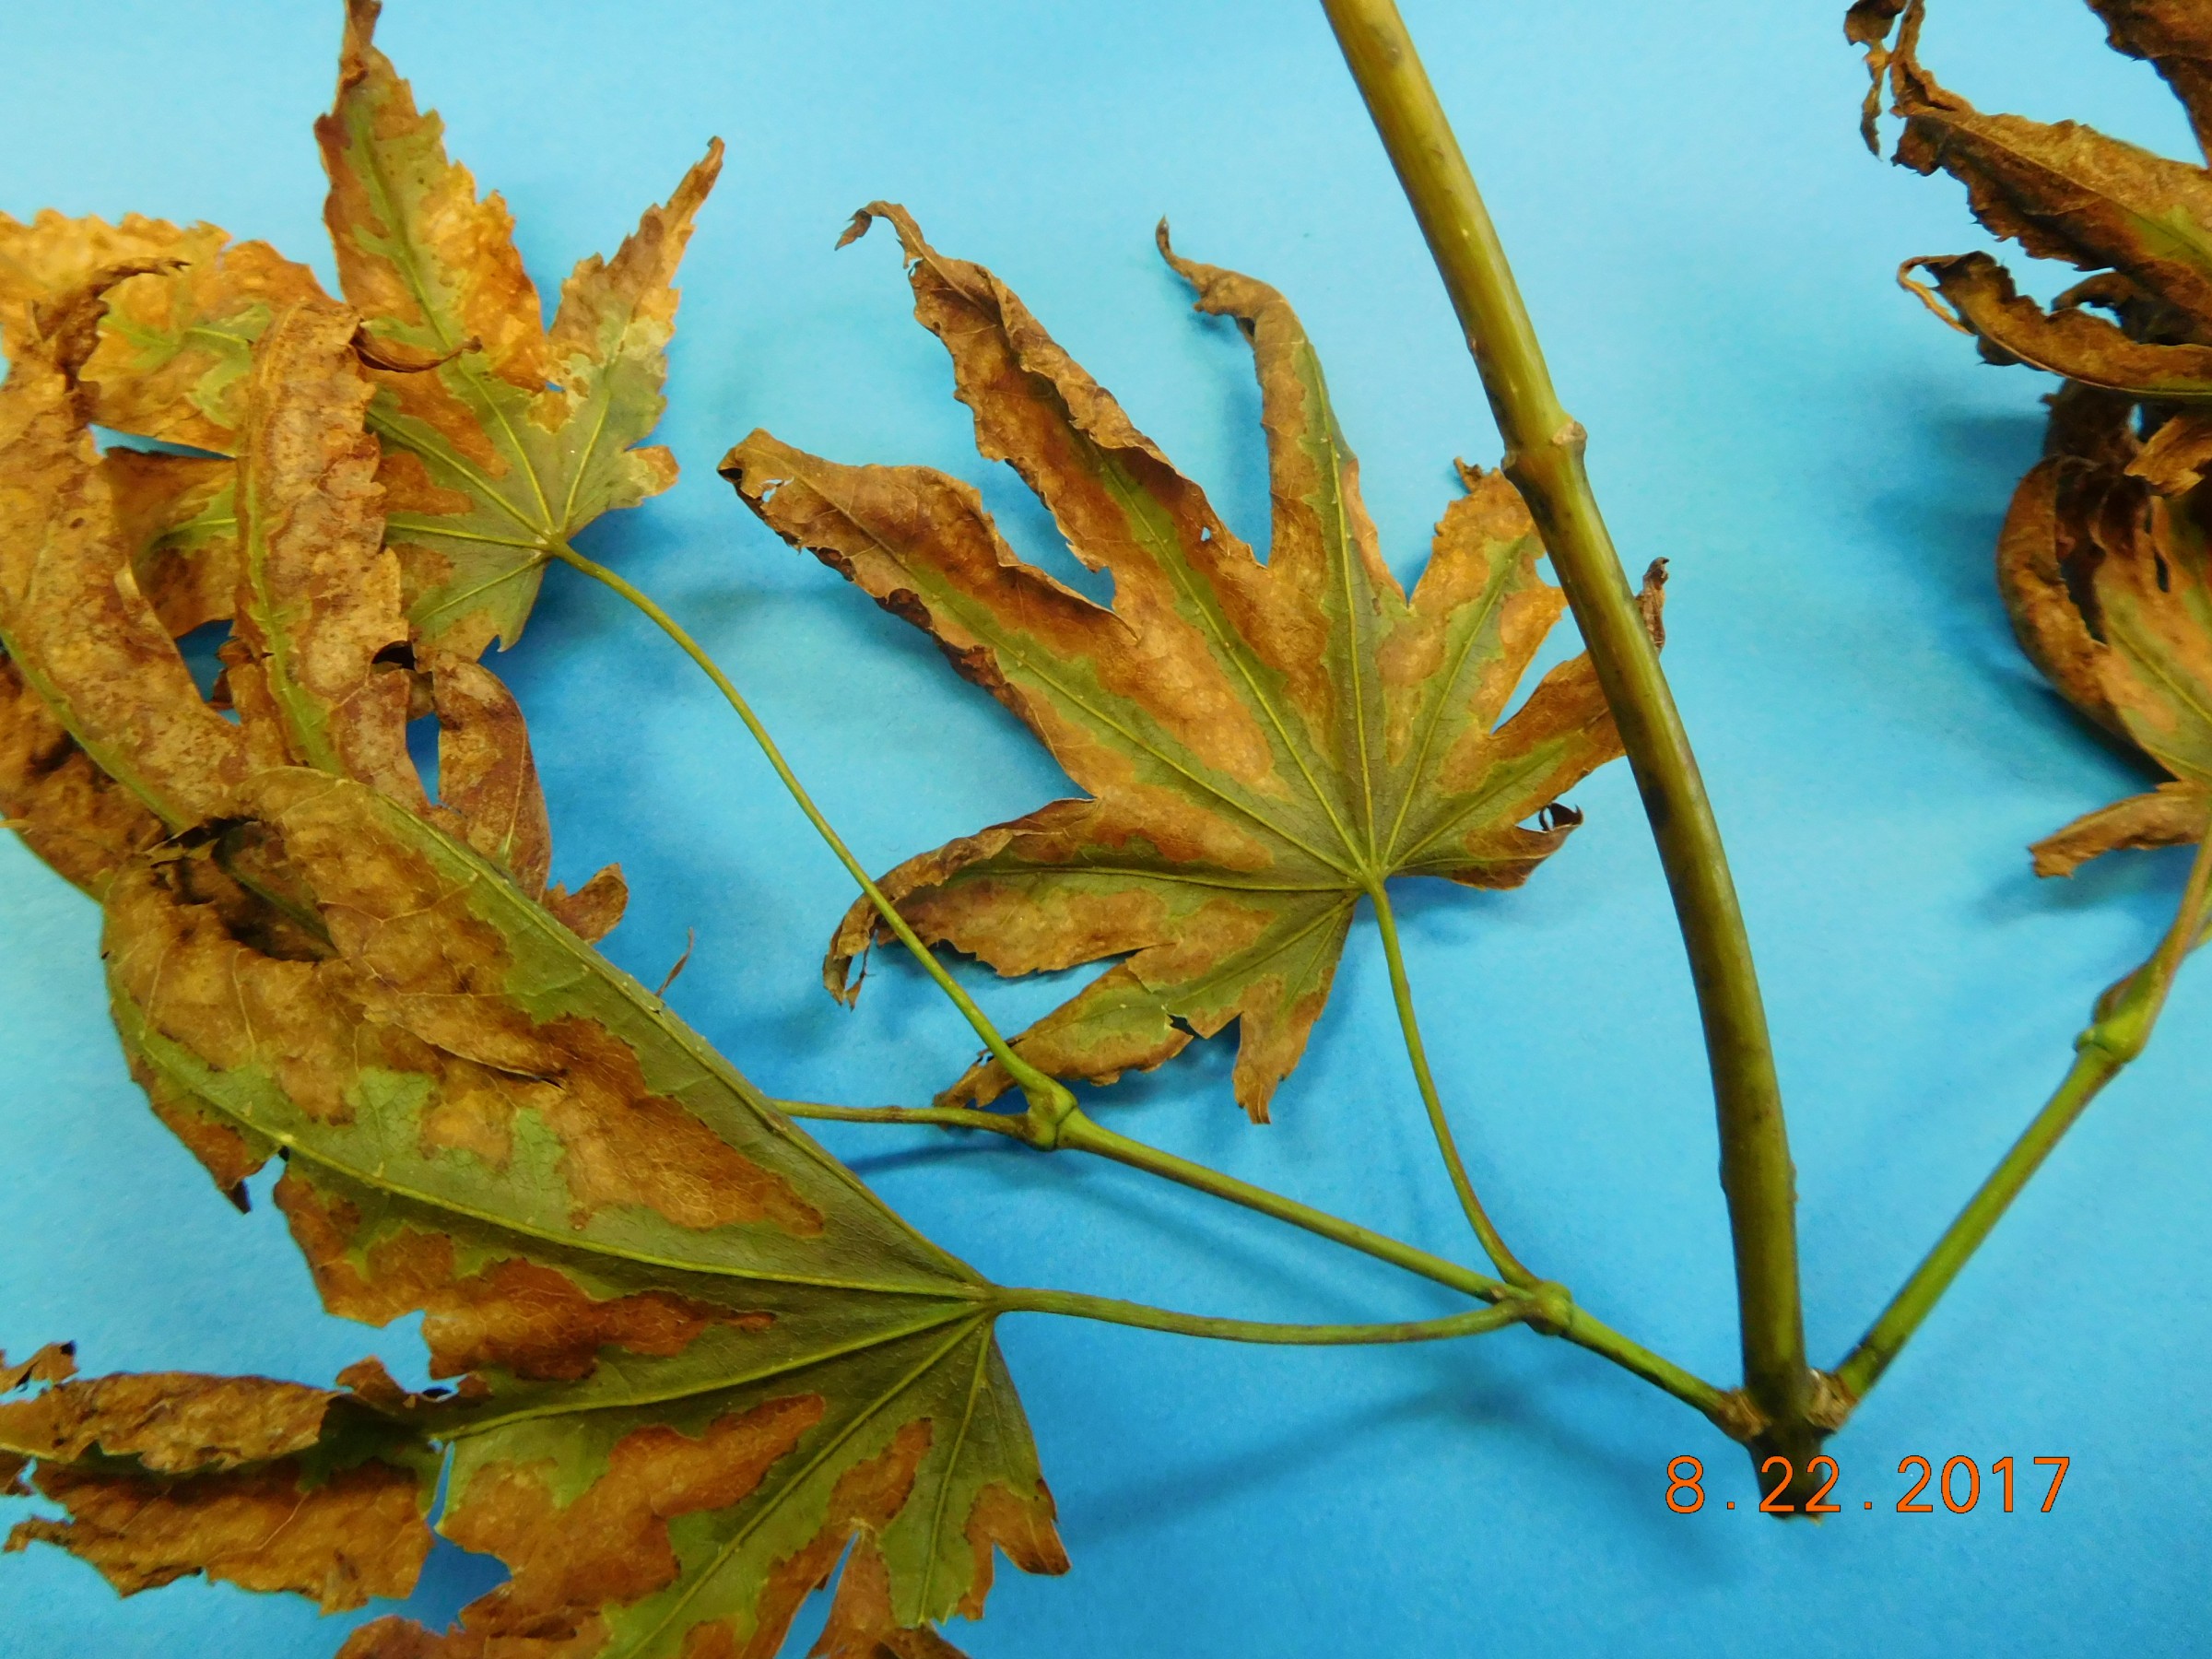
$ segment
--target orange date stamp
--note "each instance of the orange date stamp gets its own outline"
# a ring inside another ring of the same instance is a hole
[[[1893,1513],[1929,1514],[1937,1512],[1934,1496],[1949,1513],[1963,1514],[1977,1509],[1986,1491],[1983,1470],[1973,1458],[1961,1454],[1947,1459],[1939,1476],[1931,1458],[1915,1454],[1900,1459],[1897,1475],[1913,1479],[1895,1501]],[[1772,1479],[1757,1509],[1758,1512],[1820,1516],[1844,1512],[1847,1505],[1830,1500],[1842,1477],[1837,1460],[1822,1454],[1810,1459],[1805,1469],[1806,1479],[1818,1483],[1801,1507],[1783,1497],[1792,1490],[1798,1472],[1788,1457],[1769,1456],[1760,1466],[1761,1480]],[[1705,1507],[1704,1465],[1699,1457],[1683,1453],[1667,1462],[1667,1509],[1678,1514],[1695,1513]],[[2007,1454],[1989,1464],[1987,1489],[2000,1500],[2003,1512],[2016,1512],[2016,1457]],[[2050,1478],[2038,1512],[2052,1513],[2071,1463],[2066,1456],[2035,1456],[2030,1467],[2050,1469]],[[1865,1499],[1861,1506],[1865,1512],[1877,1509],[1877,1500]],[[1730,1499],[1724,1507],[1733,1512],[1738,1505]]]

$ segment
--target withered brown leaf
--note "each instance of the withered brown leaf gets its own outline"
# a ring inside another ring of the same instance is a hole
[[[1263,396],[1274,512],[1269,557],[1264,565],[999,279],[979,265],[938,254],[902,209],[879,202],[857,216],[848,240],[881,216],[900,233],[920,321],[946,345],[983,456],[1010,463],[1048,508],[1078,559],[1114,577],[1112,607],[1094,604],[1015,556],[968,485],[924,467],[842,466],[756,432],[732,450],[721,469],[763,521],[936,639],[956,667],[1025,721],[1089,797],[1058,802],[907,861],[880,883],[917,930],[1014,975],[1124,959],[1016,1040],[1018,1053],[1050,1074],[1105,1083],[1239,1023],[1235,1095],[1255,1120],[1298,1060],[1324,1002],[1357,902],[1390,877],[1420,874],[1493,889],[1520,885],[1580,819],[1557,800],[1619,747],[1586,658],[1554,668],[1510,721],[1497,722],[1564,601],[1535,571],[1541,548],[1522,500],[1500,476],[1462,470],[1467,491],[1438,524],[1430,563],[1409,600],[1382,562],[1311,344],[1287,301],[1265,283],[1160,249],[1212,313],[1234,318],[1252,345]],[[880,925],[864,903],[837,930],[824,971],[834,994],[856,995],[853,964]],[[996,1062],[982,1062],[951,1088],[951,1100],[987,1101],[1010,1086]]]
[[[2088,419],[2063,430],[2069,440],[2031,470],[2017,491],[1998,544],[1999,585],[2024,648],[2059,690],[2083,712],[2131,742],[2169,773],[2174,782],[2085,817],[2033,848],[2039,874],[2067,875],[2088,859],[2121,848],[2188,844],[2202,839],[2212,806],[2212,581],[2203,529],[2188,500],[2162,497],[2124,465],[2132,444],[2124,401],[2107,400],[2105,431]]]
[[[1900,276],[1950,324],[1978,336],[1988,361],[2028,364],[2066,377],[2053,404],[2045,457],[2019,484],[1999,539],[1998,582],[2017,634],[2029,656],[2076,707],[2153,760],[2171,781],[2078,819],[2032,848],[2038,873],[2065,876],[2104,852],[2201,841],[2212,818],[2212,571],[2207,571],[2202,478],[2212,466],[2212,170],[2157,156],[2067,121],[2049,125],[2009,115],[1986,115],[1937,83],[1917,58],[1926,0],[1856,6],[1846,23],[1905,122],[1895,159],[1925,173],[1943,169],[1965,183],[1973,212],[1993,233],[2096,274],[2045,309],[2018,294],[2010,273],[1984,253],[1909,260]],[[2187,107],[2201,138],[2212,115],[2212,13],[2179,0],[2090,0],[2118,49],[2152,61]],[[1917,268],[1935,277],[1935,293],[1913,277]]]

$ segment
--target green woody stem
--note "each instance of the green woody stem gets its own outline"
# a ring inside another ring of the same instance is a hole
[[[1806,1360],[1798,1283],[1794,1182],[1775,1068],[1746,933],[1712,809],[1656,654],[1585,477],[1583,430],[1560,406],[1516,285],[1474,180],[1393,0],[1324,0],[1324,8],[1430,246],[1480,372],[1506,446],[1505,469],[1528,502],[1573,611],[1639,785],[1677,908],[1703,1019],[1719,1123],[1722,1178],[1734,1241],[1747,1396],[1766,1427],[1757,1446],[1801,1458],[1819,1438],[1806,1418],[1813,1389]]]
[[[1848,1403],[1856,1403],[1878,1380],[2045,1159],[2091,1101],[2146,1047],[2182,962],[2203,938],[2212,915],[2212,838],[2198,846],[2177,917],[2152,958],[2100,997],[2093,1022],[2077,1040],[2077,1059],[2056,1091],[1834,1373]]]

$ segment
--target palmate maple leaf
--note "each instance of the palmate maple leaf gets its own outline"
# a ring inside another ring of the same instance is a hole
[[[643,441],[658,423],[677,297],[672,278],[722,159],[719,139],[609,261],[591,255],[569,276],[551,328],[513,242],[513,220],[497,194],[479,199],[470,172],[446,157],[439,117],[417,110],[410,88],[372,41],[380,0],[348,0],[336,101],[315,129],[331,185],[324,210],[344,298],[360,317],[375,393],[369,423],[382,441],[388,538],[398,557],[414,638],[426,655],[478,657],[495,638],[512,644],[530,611],[547,555],[605,512],[637,504],[675,482],[673,456]],[[131,261],[148,268],[114,287],[84,375],[98,424],[224,454],[235,453],[247,356],[276,309],[323,296],[312,273],[260,242],[231,243],[222,229],[129,217],[117,225],[46,211],[26,225],[0,214],[0,340],[25,334],[37,301]],[[221,521],[228,498],[208,509]]]
[[[1262,394],[1274,512],[1265,565],[994,276],[936,253],[903,209],[878,202],[857,216],[847,241],[882,216],[900,235],[920,321],[946,345],[983,456],[1009,462],[1046,505],[1078,559],[1114,577],[1112,608],[1094,604],[1015,556],[968,485],[924,467],[843,466],[757,432],[734,448],[721,468],[763,521],[936,639],[958,669],[1019,715],[1090,798],[1059,802],[905,862],[880,881],[916,930],[1014,975],[1124,958],[1015,1041],[1016,1051],[1049,1074],[1105,1083],[1240,1022],[1235,1096],[1256,1121],[1298,1060],[1326,997],[1358,900],[1394,876],[1429,876],[1490,889],[1519,886],[1580,819],[1558,799],[1620,747],[1586,657],[1553,668],[1510,721],[1495,724],[1564,603],[1535,569],[1542,549],[1523,501],[1502,477],[1462,469],[1467,493],[1443,514],[1428,568],[1409,600],[1382,560],[1312,347],[1287,301],[1265,283],[1160,248],[1208,312],[1235,318],[1253,347]],[[858,994],[852,966],[879,927],[873,911],[855,906],[832,940],[825,979],[841,998]],[[975,1065],[947,1097],[985,1102],[1010,1086],[995,1061]],[[1657,567],[1645,608],[1657,629]]]
[[[550,831],[520,709],[478,662],[484,608],[424,606],[419,532],[387,516],[411,488],[392,380],[456,368],[401,370],[373,315],[288,282],[277,256],[138,219],[115,227],[41,217],[8,243],[7,381],[0,390],[0,818],[102,906],[109,992],[126,1057],[158,1114],[242,1208],[245,1179],[280,1154],[276,1196],[331,1312],[376,1324],[420,1312],[433,1374],[456,1385],[411,1395],[367,1362],[329,1388],[169,1372],[76,1381],[56,1351],[0,1371],[0,1394],[44,1386],[0,1406],[0,1488],[20,1496],[20,1476],[66,1512],[20,1523],[9,1545],[59,1544],[131,1593],[197,1572],[346,1609],[409,1591],[430,1542],[426,1517],[444,1471],[441,1531],[512,1570],[447,1632],[383,1618],[347,1641],[347,1659],[763,1659],[779,1649],[800,1602],[841,1569],[822,1655],[947,1655],[937,1622],[981,1612],[998,1553],[1040,1572],[1065,1568],[1031,1439],[994,1341],[995,1288],[906,1226],[651,994],[589,947],[616,907],[546,888]],[[523,410],[588,501],[599,463],[569,441],[641,407],[599,392],[571,352],[565,382]],[[665,265],[624,256],[570,288],[603,322],[614,290],[647,293],[633,321],[602,330],[629,375],[666,321]],[[225,710],[202,699],[174,636],[226,619]],[[219,442],[208,457],[98,449],[93,420]],[[409,760],[407,723],[428,712],[440,724],[436,800]],[[347,73],[364,65],[370,6],[354,6]],[[388,128],[402,155],[422,156],[412,112]],[[528,597],[511,575],[492,605],[518,617]]]
[[[1989,362],[2027,364],[2066,377],[2052,406],[2045,456],[2018,485],[2000,538],[1997,572],[2006,605],[2026,653],[2075,706],[2164,769],[2170,782],[2080,818],[2032,848],[2038,873],[2063,876],[2107,851],[2196,843],[2212,829],[2212,571],[2206,567],[2204,471],[2212,465],[2212,171],[2117,141],[2083,125],[1985,114],[1936,82],[1917,58],[1924,0],[1861,0],[1846,24],[1875,71],[1868,130],[1885,81],[1904,124],[1895,159],[1925,173],[1941,168],[1965,183],[1974,214],[1993,233],[2093,274],[2046,309],[2018,293],[2010,274],[1986,253],[1913,259],[1900,275],[1943,318],[1976,336]],[[2152,62],[2181,99],[2212,155],[2212,10],[2188,0],[2089,0],[2117,50]]]
[[[530,610],[547,553],[606,512],[634,505],[671,486],[677,469],[666,448],[639,447],[659,421],[677,294],[671,284],[697,213],[720,171],[723,145],[715,139],[665,206],[653,208],[610,262],[589,256],[569,276],[550,330],[512,241],[512,218],[496,194],[478,201],[471,174],[447,159],[437,116],[418,112],[409,88],[371,40],[380,0],[349,0],[336,103],[315,129],[332,186],[324,210],[346,299],[361,313],[377,358],[398,360],[371,371],[379,391],[369,421],[385,445],[388,530],[408,576],[408,613],[418,636],[439,651],[479,654],[495,635],[512,644]]]
[[[773,1653],[798,1606],[859,1537],[860,1569],[840,1592],[840,1617],[886,1640],[958,1612],[980,1613],[994,1547],[1037,1571],[1064,1566],[1025,1420],[995,1347],[988,1283],[908,1229],[632,980],[611,968],[461,843],[362,784],[289,768],[258,774],[237,797],[255,831],[280,841],[296,903],[328,928],[328,947],[278,952],[239,936],[218,853],[140,861],[111,888],[105,942],[119,1030],[158,1108],[235,1140],[241,1163],[281,1147],[289,1159],[276,1195],[332,1312],[378,1324],[420,1311],[433,1376],[466,1380],[446,1401],[406,1400],[370,1374],[363,1399],[453,1453],[444,1534],[508,1562],[513,1576],[438,1640],[396,1618],[368,1627],[347,1645],[348,1659],[481,1653],[626,1655]]]

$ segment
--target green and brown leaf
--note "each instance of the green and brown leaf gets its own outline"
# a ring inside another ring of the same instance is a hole
[[[1274,511],[1269,557],[1264,564],[994,275],[935,252],[902,208],[877,203],[857,217],[848,240],[882,216],[900,235],[920,321],[946,345],[983,456],[1009,462],[1047,507],[1077,559],[1114,578],[1112,607],[1094,604],[1014,555],[967,484],[924,467],[843,466],[757,432],[732,450],[721,469],[763,521],[936,639],[957,669],[1019,715],[1087,793],[908,860],[880,882],[917,930],[1013,975],[1124,959],[1015,1041],[1018,1053],[1050,1074],[1100,1082],[1164,1062],[1193,1040],[1240,1024],[1235,1094],[1255,1120],[1300,1057],[1327,993],[1359,899],[1395,875],[1432,876],[1483,888],[1519,886],[1580,818],[1555,803],[1619,748],[1586,658],[1553,669],[1509,721],[1498,721],[1564,602],[1535,572],[1540,546],[1523,502],[1502,477],[1463,470],[1466,491],[1439,524],[1430,565],[1409,600],[1382,561],[1312,346],[1286,300],[1261,282],[1162,250],[1209,312],[1235,319],[1253,347],[1263,398]],[[858,994],[853,967],[878,929],[873,910],[855,905],[831,942],[825,979],[841,998]],[[951,1100],[988,1101],[1010,1085],[996,1063],[982,1063],[950,1088]]]
[[[371,787],[300,769],[277,769],[243,785],[235,810],[265,852],[280,847],[291,908],[315,926],[276,930],[224,869],[240,853],[225,840],[139,861],[111,887],[105,943],[119,1031],[148,1095],[222,1182],[235,1181],[280,1147],[288,1160],[276,1194],[331,1312],[375,1324],[421,1312],[433,1376],[462,1381],[451,1399],[412,1407],[419,1438],[453,1449],[445,1534],[508,1562],[514,1575],[435,1642],[390,1620],[357,1635],[347,1653],[772,1653],[801,1599],[827,1579],[856,1535],[883,1555],[893,1593],[885,1618],[902,1629],[980,1609],[995,1547],[1031,1571],[1063,1564],[1026,1424],[994,1346],[990,1286],[905,1227],[651,996],[523,896],[504,872]]]
[[[2106,851],[2199,842],[2212,824],[2212,574],[2206,567],[2203,477],[2212,466],[2212,172],[2195,162],[2168,159],[2077,124],[1985,114],[1936,82],[1917,58],[1926,1],[1861,0],[1845,23],[1905,124],[1894,159],[1926,174],[1941,169],[1965,183],[1973,213],[1993,234],[2095,274],[2045,308],[2020,295],[2008,271],[1984,253],[1909,260],[1900,277],[1950,324],[1976,336],[1987,361],[2028,365],[2065,377],[2053,398],[2045,457],[2019,484],[1999,541],[1998,577],[2006,607],[2026,653],[2077,709],[2155,762],[2170,781],[2080,818],[2032,848],[2038,873],[2063,876]],[[2186,107],[2201,140],[2212,132],[2212,14],[2187,0],[2089,0],[2116,49],[2153,63]]]
[[[38,309],[83,288],[97,274],[131,265],[137,273],[115,284],[99,324],[99,343],[85,365],[92,420],[116,429],[225,454],[234,453],[242,415],[239,395],[253,346],[278,311],[322,296],[312,274],[262,242],[231,243],[226,232],[205,223],[185,228],[133,215],[112,227],[96,218],[70,218],[48,208],[27,225],[0,214],[0,341],[12,356],[38,332]]]
[[[316,129],[332,187],[324,210],[346,299],[362,314],[377,394],[369,422],[384,445],[390,535],[407,573],[407,611],[425,651],[476,658],[497,637],[509,645],[520,635],[548,554],[606,512],[634,505],[673,484],[677,466],[665,448],[640,447],[659,420],[677,297],[672,282],[697,214],[721,169],[719,139],[687,174],[667,204],[651,209],[611,262],[587,257],[568,279],[550,330],[513,242],[512,216],[497,194],[479,199],[472,174],[447,158],[437,115],[417,111],[410,89],[372,40],[380,0],[349,0],[336,102]]]

